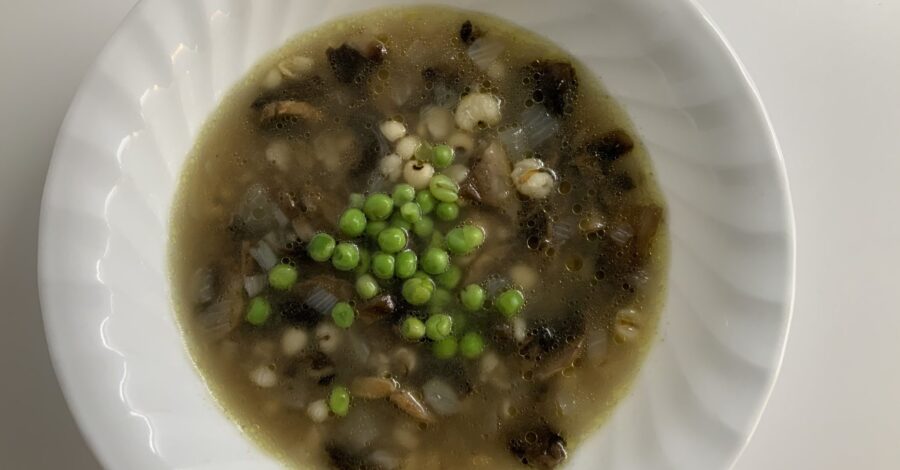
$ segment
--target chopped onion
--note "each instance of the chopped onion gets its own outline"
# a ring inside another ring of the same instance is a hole
[[[505,50],[505,46],[501,41],[488,37],[482,37],[473,42],[466,52],[478,68],[483,71],[487,71],[489,68]]]
[[[215,271],[210,267],[205,267],[197,270],[192,277],[192,290],[195,294],[194,299],[197,304],[206,304],[214,300],[216,294],[215,283]]]
[[[498,134],[498,137],[505,146],[508,154],[514,157],[520,157],[529,149],[528,142],[529,140],[526,135],[524,130],[520,127],[515,127],[503,131]]]
[[[623,223],[622,225],[617,226],[610,231],[609,235],[611,239],[615,242],[620,245],[624,245],[628,243],[632,238],[634,234],[631,226]]]
[[[261,241],[255,246],[250,248],[249,253],[264,271],[268,271],[278,263],[278,257],[267,243]]]
[[[559,124],[558,120],[551,116],[544,106],[536,106],[529,107],[521,114],[522,128],[528,140],[528,144],[531,149],[536,148],[559,131]]]
[[[461,404],[458,396],[453,388],[443,381],[437,378],[433,378],[423,385],[423,391],[424,399],[436,413],[445,416],[454,414],[460,411]]]
[[[577,230],[577,222],[573,219],[569,218],[550,225],[549,230],[550,237],[556,244],[563,244],[569,240],[570,240]]]
[[[263,236],[262,240],[271,247],[278,248],[283,247],[285,243],[280,233],[275,231],[272,231]]]
[[[249,297],[253,297],[259,294],[265,287],[267,283],[267,277],[264,273],[252,276],[246,276],[244,279],[244,288],[246,292]]]
[[[231,300],[222,300],[211,305],[200,313],[200,324],[202,329],[214,336],[223,336],[229,332],[234,327],[233,318],[233,313],[236,306]]]
[[[290,222],[289,218],[288,218],[280,208],[274,207],[273,214],[275,219],[279,226],[283,228],[287,226]]]
[[[332,294],[319,286],[315,286],[311,290],[304,303],[318,312],[323,315],[329,315],[337,302],[337,298]]]

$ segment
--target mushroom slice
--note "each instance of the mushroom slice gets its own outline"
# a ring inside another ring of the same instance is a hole
[[[353,396],[368,399],[375,399],[386,398],[392,395],[398,388],[398,384],[394,379],[379,377],[358,377],[351,382],[350,389]]]
[[[431,424],[435,422],[435,418],[425,405],[420,402],[411,392],[401,389],[393,392],[390,396],[390,401],[400,409],[414,419],[422,423]]]
[[[260,121],[264,123],[276,118],[293,117],[298,117],[310,121],[322,121],[323,115],[319,109],[308,103],[303,101],[287,100],[280,100],[268,103],[263,106],[260,113]]]
[[[574,342],[569,344],[554,357],[542,363],[534,373],[534,377],[539,381],[544,381],[551,378],[565,369],[573,365],[576,360],[581,357],[585,350],[585,342],[583,336]]]

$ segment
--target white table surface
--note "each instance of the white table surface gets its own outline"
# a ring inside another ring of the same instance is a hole
[[[735,469],[900,469],[900,186],[900,0],[700,0],[741,57],[758,86],[783,147],[795,205],[798,239],[798,277],[795,315],[781,376],[756,434]],[[36,284],[36,238],[41,191],[56,132],[84,71],[135,0],[0,0],[0,261],[4,267],[0,282],[0,469],[48,469],[93,470],[100,467],[84,444],[66,407],[51,368],[41,321]]]

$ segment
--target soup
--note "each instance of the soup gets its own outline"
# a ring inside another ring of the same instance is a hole
[[[574,446],[596,428],[625,391],[653,337],[665,283],[666,247],[664,209],[644,149],[621,110],[583,66],[550,43],[498,19],[456,10],[425,7],[378,11],[332,23],[297,38],[258,64],[228,95],[207,124],[186,164],[172,216],[171,262],[175,301],[190,352],[214,396],[248,435],[290,466],[339,469],[552,468],[563,464]]]

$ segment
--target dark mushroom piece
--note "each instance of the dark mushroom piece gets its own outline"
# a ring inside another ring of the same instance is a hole
[[[585,153],[596,161],[607,163],[615,161],[627,154],[634,148],[634,141],[624,130],[616,129],[591,140],[585,145],[584,149]]]
[[[361,454],[345,448],[335,442],[330,442],[325,445],[325,450],[333,467],[338,470],[384,470],[384,468],[376,463],[371,461]]]
[[[522,357],[537,364],[541,363],[557,356],[569,345],[578,343],[583,338],[585,331],[585,321],[581,312],[575,311],[567,315],[550,321],[541,321],[529,331],[525,341],[519,352]]]
[[[318,122],[323,120],[323,113],[316,107],[304,101],[285,100],[271,102],[264,105],[260,110],[260,122],[264,126],[275,120],[282,119],[296,119],[311,122]]]
[[[469,45],[479,38],[483,34],[479,28],[476,28],[470,20],[466,20],[460,27],[459,36],[460,40],[465,44]]]
[[[381,63],[387,51],[382,43],[374,41],[361,51],[345,43],[337,48],[327,48],[326,55],[331,68],[336,78],[343,83],[361,83],[366,79],[375,65]]]
[[[524,464],[530,466],[541,469],[551,469],[557,467],[567,458],[566,441],[557,431],[544,423],[526,427],[518,432],[511,435],[508,441],[508,448],[512,454]]]
[[[558,116],[568,112],[577,97],[578,81],[574,67],[567,62],[544,60],[536,60],[525,69],[533,84],[533,98],[535,102],[542,103],[551,114]]]

